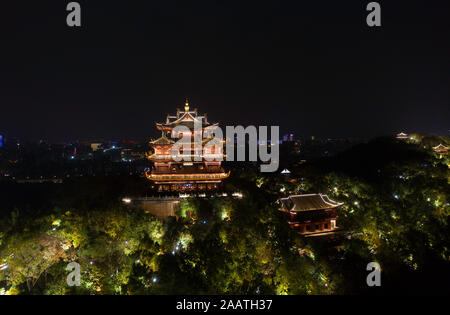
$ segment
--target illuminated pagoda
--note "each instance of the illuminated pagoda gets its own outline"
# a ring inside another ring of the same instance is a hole
[[[438,146],[433,147],[434,152],[435,152],[441,156],[446,155],[447,155],[448,151],[448,147],[444,146],[443,144],[439,144]]]
[[[159,191],[175,191],[180,192],[212,190],[219,188],[221,181],[229,176],[229,172],[225,172],[221,165],[223,158],[223,140],[215,138],[211,136],[203,138],[205,131],[212,131],[218,127],[218,123],[210,124],[207,119],[207,114],[199,115],[197,109],[191,110],[187,98],[183,111],[177,109],[176,115],[167,115],[165,123],[156,123],[156,128],[162,132],[161,137],[150,143],[154,153],[146,156],[154,164],[151,170],[146,171],[146,177],[157,185]],[[180,138],[187,139],[191,139],[189,145],[181,146],[174,156],[172,150],[174,145]],[[196,146],[193,138],[196,138],[194,132],[194,126],[200,126],[201,135],[196,134],[200,141]],[[204,146],[208,143],[211,144],[211,140],[218,140],[217,146]],[[179,132],[173,129],[179,126],[185,131]]]
[[[284,198],[278,198],[279,210],[283,212],[291,228],[292,228],[302,234],[309,235],[318,235],[335,231],[337,228],[336,221],[338,217],[337,212],[337,208],[343,204],[329,199],[328,195],[318,194],[304,194],[302,195],[294,195]]]
[[[404,133],[405,132],[401,132],[397,134],[396,137],[396,138],[401,140],[408,139],[408,134]]]

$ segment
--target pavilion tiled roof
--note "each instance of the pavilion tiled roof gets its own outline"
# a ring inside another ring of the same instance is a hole
[[[448,147],[447,147],[441,143],[440,144],[432,148],[436,150],[437,149],[448,150]]]
[[[174,128],[177,126],[182,125],[187,127],[190,129],[194,129],[194,122],[198,122],[201,123],[201,127],[204,129],[214,128],[218,126],[218,123],[212,124],[208,122],[206,114],[202,115],[199,115],[196,109],[192,111],[189,108],[188,103],[186,103],[185,111],[177,110],[177,114],[175,116],[171,115],[168,115],[165,123],[156,123],[157,128],[165,130]]]
[[[151,142],[150,143],[154,145],[166,145],[173,144],[174,142],[173,140],[169,139],[163,134],[160,138]]]
[[[291,211],[295,212],[304,211],[320,210],[325,209],[335,208],[344,204],[331,200],[327,195],[319,194],[306,194],[302,195],[294,195],[284,198],[279,199],[279,203],[280,201],[285,211]]]

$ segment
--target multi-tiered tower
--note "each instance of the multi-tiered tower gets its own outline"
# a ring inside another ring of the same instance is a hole
[[[225,172],[221,165],[223,158],[223,140],[209,136],[204,138],[205,132],[212,131],[218,127],[218,123],[210,124],[205,113],[202,117],[198,113],[196,108],[191,112],[188,100],[186,99],[184,111],[178,109],[175,116],[168,115],[165,123],[156,123],[156,128],[162,132],[161,137],[154,141],[149,142],[154,152],[148,155],[148,159],[154,163],[152,169],[146,172],[146,177],[157,185],[159,191],[201,191],[214,189],[218,188],[221,181],[229,176],[229,172]],[[185,141],[191,139],[188,145],[183,145],[175,154],[173,149],[176,141],[182,138]],[[210,146],[212,140],[217,140],[219,145]],[[176,130],[178,126],[181,126],[182,132],[176,132]],[[200,140],[195,142],[194,138]],[[193,128],[199,126],[200,129]]]

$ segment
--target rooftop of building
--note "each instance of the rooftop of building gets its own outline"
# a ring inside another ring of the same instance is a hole
[[[281,198],[277,201],[281,204],[282,210],[287,211],[297,212],[302,211],[307,211],[328,209],[335,208],[344,204],[331,200],[327,195],[321,194],[304,194],[302,195],[293,195],[286,198]]]
[[[164,145],[173,144],[174,142],[174,141],[166,137],[164,133],[163,133],[161,137],[155,140],[150,142],[150,144],[157,145]]]
[[[441,143],[440,144],[432,148],[435,150],[440,149],[444,150],[448,150],[448,147],[447,147]]]
[[[188,127],[189,129],[193,129],[196,122],[201,124],[201,128],[214,127],[218,125],[217,123],[213,124],[210,124],[207,119],[207,114],[199,115],[197,109],[190,110],[190,106],[187,98],[184,107],[184,111],[177,109],[176,115],[167,115],[165,123],[156,123],[157,129],[170,129],[175,127],[181,125]]]

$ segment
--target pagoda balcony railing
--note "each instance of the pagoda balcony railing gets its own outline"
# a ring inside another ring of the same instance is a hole
[[[180,159],[181,159],[181,161],[189,159],[191,161],[195,161],[196,157],[198,159],[205,159],[222,160],[224,159],[226,155],[221,153],[222,154],[185,154],[171,155],[173,154],[165,155],[153,154],[148,157],[149,159],[154,160],[175,160],[175,158]]]
[[[170,174],[162,175],[156,174],[146,173],[147,178],[151,180],[157,180],[161,181],[168,180],[168,181],[175,180],[219,180],[227,178],[229,176],[229,172],[227,173],[223,172],[225,173],[202,174]]]

